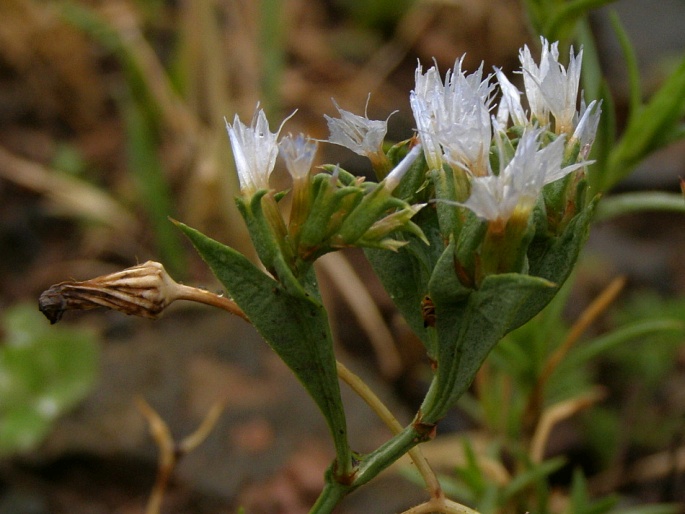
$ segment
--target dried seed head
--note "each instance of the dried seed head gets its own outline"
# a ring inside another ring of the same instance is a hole
[[[41,294],[39,301],[39,309],[53,324],[60,320],[65,310],[86,310],[98,307],[110,308],[127,314],[156,319],[167,306],[179,297],[179,286],[167,273],[161,263],[148,261],[142,264],[111,274],[84,281],[68,281],[53,285]]]

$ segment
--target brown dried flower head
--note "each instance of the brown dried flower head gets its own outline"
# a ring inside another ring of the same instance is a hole
[[[142,264],[111,274],[84,281],[68,281],[53,285],[41,294],[39,301],[39,309],[53,324],[60,320],[65,310],[84,310],[100,307],[110,308],[127,314],[156,319],[167,306],[179,297],[179,285],[167,273],[162,264],[152,261],[148,261]]]

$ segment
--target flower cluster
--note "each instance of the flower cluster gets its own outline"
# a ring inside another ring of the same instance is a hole
[[[420,229],[409,220],[426,203],[411,195],[398,198],[393,192],[412,168],[421,167],[421,179],[413,184],[433,192],[424,199],[436,201],[443,238],[458,238],[470,211],[488,227],[481,248],[492,246],[492,237],[507,239],[503,249],[511,253],[516,245],[522,246],[513,253],[524,252],[532,218],[548,219],[550,233],[557,233],[578,212],[576,194],[598,126],[601,109],[596,100],[586,105],[579,91],[582,50],[576,55],[571,47],[567,68],[559,62],[558,42],[551,44],[543,38],[539,65],[525,46],[520,52],[523,93],[498,69],[484,77],[483,64],[472,74],[463,70],[463,56],[442,79],[435,65],[424,72],[420,64],[416,71],[416,85],[409,97],[418,135],[385,154],[383,146],[388,123],[348,112],[333,102],[341,117],[325,116],[330,132],[329,143],[338,144],[369,158],[380,183],[367,183],[334,166],[327,167],[328,174],[314,174],[311,169],[318,143],[304,136],[286,136],[278,143],[279,131],[271,133],[263,111],[257,111],[250,126],[243,125],[238,118],[228,128],[244,198],[259,197],[272,204],[266,216],[286,257],[310,261],[326,252],[346,246],[370,246],[396,250],[407,242],[392,233],[402,230],[424,237]],[[292,205],[288,223],[281,218],[269,189],[269,177],[274,167],[279,149],[293,180]],[[542,216],[531,216],[536,207],[542,210]],[[510,269],[498,263],[493,269]]]
[[[409,220],[424,205],[410,205],[392,196],[392,192],[421,153],[421,146],[417,145],[391,166],[388,158],[383,152],[382,146],[387,128],[387,121],[372,121],[339,108],[341,119],[327,118],[331,131],[330,142],[344,145],[363,155],[367,155],[384,173],[385,179],[378,184],[368,183],[336,167],[324,167],[329,173],[314,173],[312,168],[319,142],[301,134],[295,137],[289,134],[279,140],[280,130],[271,133],[264,110],[258,109],[249,126],[241,122],[238,116],[227,126],[236,164],[242,197],[238,200],[251,232],[261,260],[269,268],[274,259],[274,252],[281,254],[291,268],[296,268],[330,251],[348,246],[377,247],[395,250],[404,244],[390,235],[403,229],[422,237],[422,232]],[[278,198],[269,187],[269,179],[274,169],[279,152],[293,180],[291,207],[287,223],[277,205]],[[263,244],[270,238],[273,244]]]
[[[542,38],[542,53],[539,66],[535,63],[527,46],[520,51],[521,70],[529,112],[521,104],[521,93],[500,69],[488,77],[483,78],[482,67],[468,76],[461,68],[462,60],[456,62],[454,71],[448,72],[443,83],[436,68],[432,67],[424,74],[420,66],[416,73],[416,88],[411,94],[411,105],[430,169],[442,170],[444,163],[457,173],[465,172],[471,189],[468,198],[441,198],[464,206],[485,220],[503,224],[515,214],[530,213],[545,185],[563,178],[588,164],[586,160],[595,136],[600,114],[600,105],[594,101],[587,107],[581,99],[580,110],[576,111],[582,52],[576,56],[571,48],[568,70],[559,61],[558,43],[551,44]],[[501,98],[496,115],[492,117],[493,99],[498,85]],[[518,135],[517,140],[509,139],[508,133]]]

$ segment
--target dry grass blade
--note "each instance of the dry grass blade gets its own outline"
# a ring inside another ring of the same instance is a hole
[[[112,198],[101,190],[85,182],[32,161],[19,157],[0,146],[0,177],[43,196],[52,202],[60,211],[75,217],[87,219],[111,228],[116,232],[118,237],[124,240],[132,240],[138,232],[139,224],[132,214]]]
[[[611,282],[583,312],[571,328],[562,344],[549,357],[535,384],[525,411],[524,420],[527,427],[532,430],[536,427],[542,408],[544,390],[548,380],[572,347],[589,327],[614,301],[625,285],[625,277],[618,277]]]
[[[169,478],[176,464],[177,459],[173,439],[167,425],[155,410],[141,397],[136,397],[136,405],[148,422],[150,432],[160,451],[157,478],[146,507],[145,514],[159,514]]]
[[[531,442],[530,453],[531,460],[535,463],[541,463],[544,457],[544,452],[551,433],[555,425],[567,418],[603,399],[605,396],[605,391],[598,387],[585,394],[559,403],[552,406],[545,410],[542,414]]]
[[[402,363],[392,335],[368,289],[345,257],[338,253],[333,253],[318,261],[320,267],[330,278],[341,295],[353,311],[355,316],[366,333],[373,348],[383,377],[393,379],[402,371]]]

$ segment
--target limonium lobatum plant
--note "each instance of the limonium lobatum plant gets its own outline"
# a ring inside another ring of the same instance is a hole
[[[379,182],[358,178],[336,164],[312,168],[319,142],[301,134],[280,136],[283,126],[273,133],[264,112],[258,108],[249,126],[237,117],[227,127],[242,191],[237,201],[262,266],[256,265],[237,251],[185,225],[178,224],[225,287],[240,314],[249,320],[300,380],[322,412],[329,426],[337,455],[326,476],[326,485],[311,512],[328,513],[350,492],[364,484],[418,444],[433,437],[439,422],[467,389],[489,352],[503,336],[532,318],[551,300],[572,270],[586,236],[596,201],[586,182],[588,159],[602,108],[595,100],[587,106],[578,90],[582,55],[571,49],[567,68],[559,62],[558,44],[541,39],[542,55],[537,63],[527,46],[520,53],[523,93],[499,68],[486,76],[482,67],[468,74],[460,58],[443,79],[435,65],[425,72],[419,64],[410,101],[416,125],[415,136],[383,150],[388,123],[353,114],[336,105],[340,118],[326,117],[332,142],[369,158]],[[363,248],[381,281],[405,319],[423,343],[435,374],[415,419],[376,450],[364,455],[353,452],[348,440],[329,323],[312,266],[324,254],[351,247]],[[274,191],[269,180],[279,153],[293,180],[290,191]],[[436,491],[435,511],[465,512],[469,509],[450,510]],[[288,213],[278,202],[286,193],[292,196]],[[61,306],[52,293],[51,307]]]

